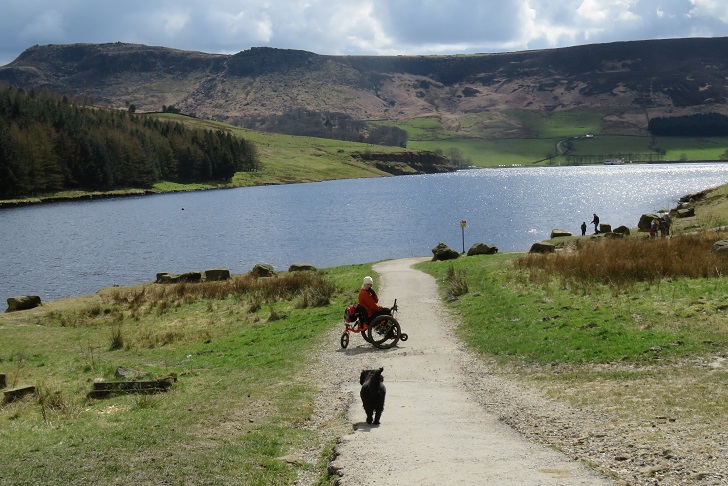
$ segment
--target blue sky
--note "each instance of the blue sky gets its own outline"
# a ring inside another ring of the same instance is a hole
[[[395,55],[485,53],[539,49],[628,40],[692,37],[718,37],[728,35],[728,0],[361,0],[0,0],[0,66],[9,63],[29,46],[49,44],[127,42],[206,52],[231,54],[254,47],[265,46],[306,50],[320,54],[353,55]]]

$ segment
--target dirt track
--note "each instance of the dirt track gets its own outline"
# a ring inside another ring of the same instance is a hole
[[[377,350],[354,334],[347,350],[338,349],[332,365],[349,374],[353,380],[344,384],[344,395],[349,402],[347,416],[354,430],[341,439],[336,449],[338,455],[331,466],[340,474],[340,485],[425,485],[461,484],[510,485],[587,485],[614,484],[583,465],[555,451],[529,441],[498,420],[489,410],[481,395],[472,394],[466,381],[474,379],[467,366],[472,359],[451,335],[452,324],[441,306],[435,279],[410,267],[422,258],[410,258],[379,263],[375,268],[382,280],[375,283],[382,304],[388,306],[397,297],[400,308],[397,318],[409,339],[388,350]],[[358,370],[383,366],[387,396],[380,426],[367,425],[359,397]]]

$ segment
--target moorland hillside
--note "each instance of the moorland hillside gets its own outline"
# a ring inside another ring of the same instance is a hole
[[[255,47],[230,56],[123,43],[32,46],[11,63],[0,68],[0,80],[27,89],[50,89],[60,93],[87,96],[95,101],[124,109],[132,104],[139,111],[157,111],[168,105],[188,114],[239,124],[249,119],[268,117],[302,109],[324,113],[343,113],[357,120],[399,120],[434,116],[451,131],[471,129],[475,123],[484,138],[525,137],[529,128],[511,113],[526,111],[542,113],[586,109],[603,114],[603,131],[615,133],[644,133],[650,118],[711,112],[726,113],[728,62],[724,55],[728,47],[728,38],[695,38],[622,42],[533,51],[489,54],[434,56],[331,56],[296,50]]]

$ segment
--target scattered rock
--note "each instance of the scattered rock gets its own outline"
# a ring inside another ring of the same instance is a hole
[[[188,272],[180,274],[172,274],[164,272],[160,272],[162,273],[157,273],[155,283],[165,284],[180,283],[194,283],[202,281],[202,272]]]
[[[611,224],[601,223],[599,226],[599,232],[602,233],[608,233],[612,232]]]
[[[25,396],[29,394],[35,393],[35,386],[30,385],[28,386],[22,386],[15,388],[8,389],[3,392],[3,399],[2,403],[10,403]]]
[[[432,261],[441,261],[455,259],[459,258],[459,253],[440,241],[436,247],[431,250],[433,254]]]
[[[252,276],[258,278],[275,276],[275,272],[273,266],[269,264],[261,263],[257,263],[251,271]]]
[[[653,219],[658,219],[661,217],[657,214],[652,213],[642,214],[639,221],[638,226],[639,231],[650,231],[650,225]]]
[[[315,271],[317,270],[315,266],[308,264],[291,264],[288,270],[289,272],[308,271]]]
[[[715,253],[722,255],[728,255],[728,240],[719,240],[714,243],[711,250],[714,254]]]
[[[621,225],[613,230],[614,233],[617,233],[622,234],[626,236],[629,236],[630,234],[630,229],[627,227],[623,225]]]
[[[203,279],[206,281],[222,281],[230,279],[230,273],[229,269],[220,268],[218,269],[210,269],[203,272]]]
[[[552,229],[550,237],[551,239],[555,238],[572,236],[572,233],[565,230],[559,229]]]
[[[479,255],[489,255],[498,253],[498,248],[495,246],[490,246],[480,242],[473,244],[473,246],[468,250],[467,254],[468,256]]]
[[[679,209],[677,211],[677,216],[681,218],[690,217],[695,216],[695,211],[693,207],[689,207],[691,208]]]
[[[531,253],[551,253],[556,250],[556,246],[552,244],[548,243],[540,242],[535,242],[531,247],[529,251]]]
[[[122,366],[118,366],[115,371],[115,375],[114,375],[116,379],[133,380],[137,379],[143,375],[143,373],[137,370],[136,370]]]
[[[5,312],[12,312],[22,310],[32,309],[41,305],[41,297],[34,295],[30,295],[26,296],[21,296],[11,297],[7,299],[8,307]]]

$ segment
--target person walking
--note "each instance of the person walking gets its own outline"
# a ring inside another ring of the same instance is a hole
[[[581,227],[581,234],[583,237],[586,233],[587,226],[586,222],[582,222]]]
[[[595,235],[599,233],[599,227],[598,229],[599,223],[599,218],[597,214],[595,212],[593,215],[593,219],[590,224],[594,224],[595,231]]]

